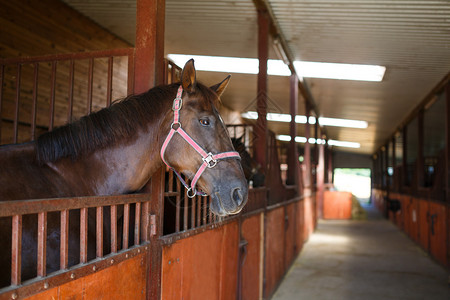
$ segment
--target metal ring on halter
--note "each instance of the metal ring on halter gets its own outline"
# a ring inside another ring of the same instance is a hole
[[[197,193],[196,189],[194,189],[191,187],[187,189],[186,194],[188,197],[189,198],[193,198],[195,197]],[[188,192],[193,191],[193,195],[188,194],[190,193]]]
[[[177,130],[182,127],[181,124],[181,122],[173,123],[172,121],[171,125],[171,129],[176,130]],[[175,129],[174,126],[174,125],[178,125],[179,127]]]
[[[174,111],[179,111],[181,109],[182,105],[183,101],[182,103],[182,98],[180,98],[175,100],[180,100],[179,101],[178,109],[176,106],[176,103],[177,105],[176,101],[173,102],[172,109]]]

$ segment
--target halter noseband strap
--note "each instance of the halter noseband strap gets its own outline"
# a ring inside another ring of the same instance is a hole
[[[206,196],[206,194],[200,191],[197,191],[195,187],[197,182],[206,168],[212,168],[216,166],[219,160],[231,158],[241,159],[238,152],[232,151],[224,152],[217,154],[208,153],[183,130],[179,118],[180,117],[179,112],[182,107],[182,95],[183,89],[181,85],[178,89],[176,97],[173,102],[172,110],[174,111],[174,119],[168,135],[165,140],[161,149],[161,157],[164,163],[175,173],[187,190],[188,197],[193,198],[196,194]],[[190,186],[186,183],[178,172],[168,164],[164,157],[165,152],[168,145],[175,133],[179,133],[189,145],[193,147],[202,157],[203,162],[200,166],[193,178]]]

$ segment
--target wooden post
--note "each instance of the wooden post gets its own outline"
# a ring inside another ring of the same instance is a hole
[[[138,94],[146,91],[152,87],[163,82],[164,56],[164,30],[165,8],[165,0],[137,0],[136,5],[136,31],[134,77],[134,93]]]
[[[270,19],[267,11],[259,8],[258,13],[258,48],[259,70],[257,84],[257,107],[258,119],[256,123],[255,134],[255,158],[260,165],[263,171],[266,171],[267,151],[267,122],[266,118],[267,114],[267,69],[268,53],[269,31]]]
[[[403,143],[402,152],[402,177],[403,177],[402,181],[402,185],[404,186],[408,186],[409,184],[407,174],[408,176],[407,169],[407,127],[405,126],[402,131],[402,139]]]
[[[297,176],[298,172],[297,168],[298,166],[298,154],[297,147],[295,139],[297,135],[297,126],[295,120],[297,114],[298,102],[298,78],[294,73],[290,78],[290,111],[291,117],[290,128],[290,132],[291,140],[289,145],[288,160],[288,168],[287,181],[286,183],[291,185],[297,183]]]
[[[316,122],[314,125],[314,137],[315,141],[314,148],[313,163],[314,161],[315,174],[313,178],[313,183],[316,188],[317,186],[317,171],[319,155],[319,150],[317,141],[319,138],[319,124],[318,120],[319,118],[320,117],[316,116]]]
[[[445,177],[446,199],[449,204],[450,202],[450,82],[448,82],[446,86],[445,92],[446,94],[446,127],[446,157],[445,162],[446,164],[445,169],[446,179]],[[450,246],[449,248],[449,256],[450,254]]]
[[[415,188],[417,190],[424,185],[424,109],[420,109],[418,116],[418,148],[417,163],[416,161],[417,167],[417,184]]]
[[[327,145],[327,153],[328,163],[327,168],[328,166],[327,172],[328,174],[327,179],[327,183],[333,183],[333,167],[332,162],[333,164],[332,150],[332,146],[328,145],[328,142]]]
[[[393,179],[392,190],[398,191],[398,185],[397,187],[398,180],[396,180],[397,176],[396,171],[396,141],[395,134],[392,139],[392,163],[393,173],[392,177]]]
[[[136,7],[136,36],[134,66],[134,93],[136,94],[144,92],[157,85],[163,83],[164,77],[164,33],[165,11],[165,0],[137,0]],[[146,260],[148,265],[147,284],[147,299],[161,299],[161,274],[162,246],[159,238],[162,233],[163,207],[163,185],[162,169],[154,173],[150,181],[142,191],[149,193],[151,191],[150,197],[151,207],[142,209],[143,216],[142,220],[150,220],[146,226],[147,228],[142,228],[142,233],[148,233],[144,240],[149,238],[150,242],[146,256]],[[156,228],[149,228],[151,226],[156,226]]]
[[[325,160],[325,146],[323,142],[318,143],[318,138],[316,138],[316,145],[318,145],[318,154],[317,175],[317,217],[322,219],[323,215],[324,190]]]
[[[309,191],[309,194],[311,191],[311,149],[309,141],[310,137],[310,133],[311,127],[309,121],[310,114],[311,110],[310,105],[307,99],[305,99],[305,110],[306,120],[307,118],[305,125],[305,134],[306,142],[304,146],[304,179],[305,191]]]

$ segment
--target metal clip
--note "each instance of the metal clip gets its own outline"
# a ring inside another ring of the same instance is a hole
[[[216,166],[217,162],[218,161],[213,158],[213,154],[210,152],[209,152],[206,157],[202,158],[205,163],[206,161],[208,169],[209,168],[212,168]]]
[[[176,98],[175,100],[174,98],[172,109],[174,111],[179,111],[181,109],[182,105],[182,99],[180,98]]]

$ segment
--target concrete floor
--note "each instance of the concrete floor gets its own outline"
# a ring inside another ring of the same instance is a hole
[[[384,219],[372,208],[368,206],[368,221],[320,221],[316,232],[312,235],[272,298],[274,300],[302,299],[315,300],[330,299],[334,300],[345,299],[384,299],[415,299],[450,300],[449,274],[446,269],[442,267],[435,262],[403,233],[388,221]]]

